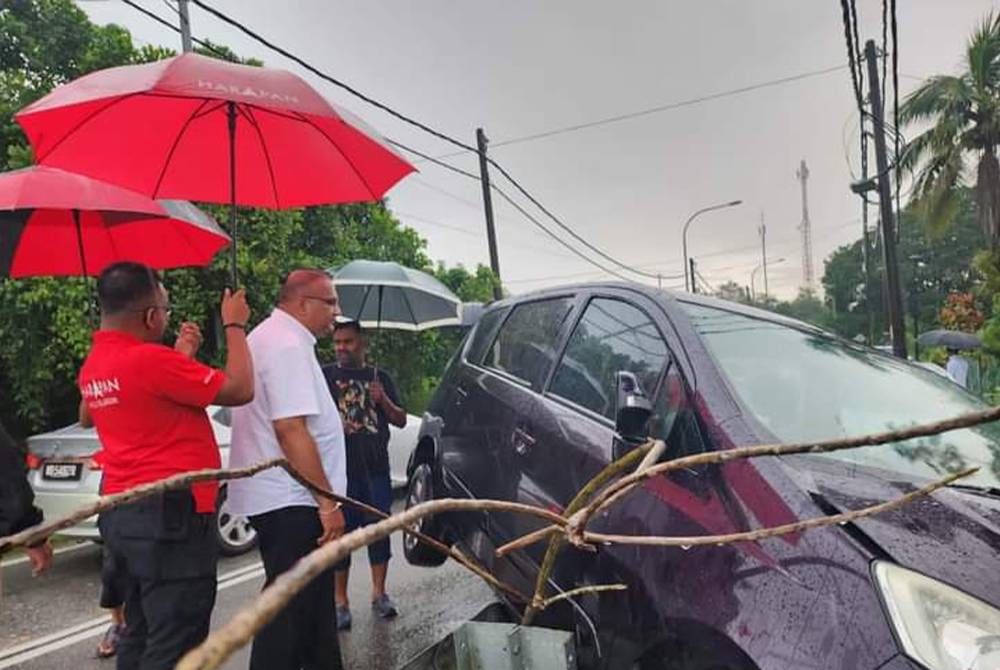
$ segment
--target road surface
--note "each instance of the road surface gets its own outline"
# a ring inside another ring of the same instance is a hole
[[[26,562],[16,553],[5,559],[2,569],[3,596],[0,604],[0,669],[21,668],[28,670],[114,670],[114,660],[96,660],[94,651],[107,626],[107,617],[98,606],[101,548],[89,542],[62,546],[49,573],[34,579]],[[390,565],[389,590],[401,609],[400,617],[390,622],[373,619],[369,604],[369,577],[365,552],[353,556],[350,590],[353,618],[353,630],[341,634],[341,645],[346,668],[389,670],[402,667],[408,660],[471,617],[492,601],[492,592],[475,577],[451,562],[437,569],[416,568],[406,564],[403,553],[399,534],[393,536],[393,559]],[[263,570],[256,550],[240,557],[223,559],[219,567],[219,590],[212,628],[222,625],[257,594],[263,585]],[[229,670],[248,668],[249,646],[239,652],[223,667]]]

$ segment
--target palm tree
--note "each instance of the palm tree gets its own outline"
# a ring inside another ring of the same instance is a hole
[[[997,157],[997,148],[1000,143],[1000,16],[989,13],[969,39],[963,71],[957,76],[932,76],[907,97],[900,109],[901,124],[931,125],[905,146],[900,160],[902,169],[916,172],[913,204],[932,228],[940,229],[952,223],[960,207],[960,191],[971,174],[971,162],[976,161],[974,188],[978,221],[993,249],[1000,247],[1000,164]]]

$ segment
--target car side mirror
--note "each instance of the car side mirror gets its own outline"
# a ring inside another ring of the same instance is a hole
[[[641,387],[635,374],[628,371],[619,371],[615,373],[616,389],[616,431],[620,439],[616,441],[616,457],[638,444],[645,440],[646,427],[652,414],[652,404]]]

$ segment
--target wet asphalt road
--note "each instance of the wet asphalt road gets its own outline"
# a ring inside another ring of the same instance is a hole
[[[115,661],[95,659],[94,650],[107,625],[106,618],[97,604],[99,592],[100,547],[89,543],[62,548],[51,571],[42,577],[33,579],[26,563],[5,561],[0,604],[0,668],[23,668],[27,670],[113,670]],[[407,661],[457,627],[492,601],[492,592],[475,577],[452,563],[433,569],[415,568],[404,562],[400,534],[392,537],[393,558],[390,564],[389,591],[401,609],[400,617],[387,623],[371,616],[367,557],[363,551],[353,556],[350,593],[354,621],[352,631],[341,634],[341,647],[347,669],[390,669],[403,667]],[[264,581],[256,550],[244,556],[220,561],[220,588],[213,617],[213,628],[220,626],[258,593]],[[236,654],[223,668],[232,670],[248,668],[249,646]]]

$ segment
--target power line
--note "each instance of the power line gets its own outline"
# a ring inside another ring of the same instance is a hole
[[[659,279],[658,275],[640,270],[621,262],[607,254],[578,234],[557,217],[526,189],[501,165],[491,158],[486,159],[523,195],[573,238],[601,257],[622,269],[648,278]],[[495,185],[491,185],[492,190],[496,191],[522,214],[559,243],[587,260],[604,271],[609,271],[604,266],[597,263],[577,250],[542,224]],[[424,153],[392,140],[388,140],[391,144],[403,150],[423,158],[439,166],[476,181],[481,181],[479,176],[447,163],[439,158],[432,157]],[[630,282],[630,280],[616,272],[609,272],[613,275]]]
[[[123,3],[133,8],[156,22],[169,28],[175,32],[181,33],[181,29],[162,17],[130,0],[122,0]],[[208,51],[225,60],[229,60],[230,56],[227,54],[218,50],[215,46],[208,42],[195,38],[191,40]]]
[[[375,107],[408,124],[466,151],[477,153],[475,148],[404,114],[369,96],[352,86],[323,72],[306,61],[265,38],[236,20],[207,4],[202,0],[190,0],[197,6],[256,41],[297,64],[318,77],[342,89]]]
[[[645,116],[686,107],[766,88],[829,74],[845,69],[845,64],[832,67],[815,70],[715,93],[605,118],[589,122],[580,123],[522,136],[510,138],[501,141],[491,142],[491,148],[495,148],[513,145],[621,122]],[[463,155],[463,151],[441,155],[437,158],[448,158]]]
[[[496,168],[516,189],[559,227],[584,246],[606,260],[623,269],[648,278],[659,279],[656,274],[645,272],[623,263],[603,251],[589,242],[564,223],[525,188],[501,165],[491,158],[487,158],[488,162]]]
[[[863,74],[859,63],[856,59],[855,40],[852,34],[852,4],[850,0],[841,0],[841,6],[845,40],[853,87],[855,93],[856,103],[859,109],[863,109],[862,80]]]

